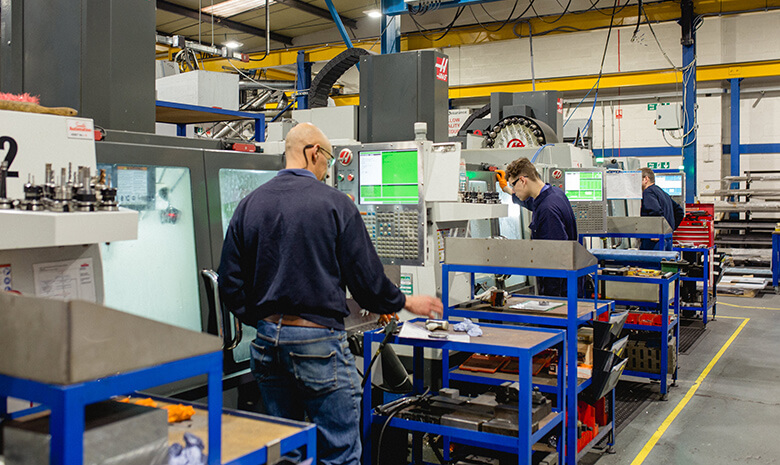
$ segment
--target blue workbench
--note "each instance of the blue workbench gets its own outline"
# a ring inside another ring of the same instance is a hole
[[[552,412],[547,418],[539,422],[539,430],[532,432],[532,357],[546,349],[557,348],[560,354],[566,354],[566,342],[563,331],[552,329],[515,327],[487,324],[480,324],[484,332],[483,337],[472,337],[468,343],[449,340],[401,338],[395,335],[388,343],[413,346],[413,366],[414,390],[416,394],[424,393],[424,348],[441,349],[443,355],[453,351],[518,357],[519,362],[519,374],[513,379],[519,382],[518,421],[519,433],[516,437],[470,430],[455,427],[383,416],[375,414],[372,408],[371,383],[367,383],[363,397],[363,463],[371,464],[371,425],[380,424],[416,432],[413,443],[413,463],[422,463],[421,433],[430,433],[445,436],[445,444],[452,442],[518,454],[518,464],[531,464],[532,446],[555,428],[563,424],[565,412],[566,384],[564,380],[565,357],[559,357],[559,362],[556,390],[557,400]],[[364,371],[367,375],[372,354],[372,343],[380,343],[385,337],[384,331],[380,329],[364,333]],[[449,387],[447,358],[442,358],[443,387]],[[562,449],[566,432],[564,428],[560,428],[560,439],[558,443],[559,458],[563,456]],[[415,319],[403,323],[403,325],[424,324],[425,319]],[[381,454],[381,447],[388,445],[377,444]],[[445,457],[450,453],[445,446]]]

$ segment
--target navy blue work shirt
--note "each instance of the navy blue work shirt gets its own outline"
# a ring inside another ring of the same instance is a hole
[[[523,206],[532,211],[532,219],[530,226],[532,239],[578,241],[578,236],[576,222],[571,204],[563,191],[557,187],[546,183],[539,195],[534,200],[530,198],[522,202],[516,195],[512,195],[513,202]],[[567,296],[566,280],[562,278],[537,278],[540,295],[553,296]],[[578,287],[581,293],[581,283]]]
[[[665,218],[672,230],[676,230],[683,219],[685,214],[683,208],[678,204],[662,189],[656,185],[653,184],[644,189],[643,193],[640,216],[656,217],[661,216]],[[649,239],[642,239],[640,249],[645,250],[652,250],[658,247],[660,241],[653,241]]]
[[[230,222],[223,246],[219,274],[219,285],[222,302],[245,324],[255,327],[261,319],[274,314],[296,315],[329,328],[344,329],[344,319],[349,313],[346,302],[345,286],[349,288],[353,297],[364,309],[376,313],[393,313],[402,309],[406,301],[404,294],[387,278],[357,207],[345,194],[319,181],[310,171],[301,169],[286,169],[241,200]]]

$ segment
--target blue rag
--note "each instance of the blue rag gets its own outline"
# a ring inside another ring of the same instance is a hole
[[[467,332],[468,336],[477,337],[482,336],[483,332],[480,327],[469,319],[464,319],[463,321],[454,325],[453,330],[461,332]]]

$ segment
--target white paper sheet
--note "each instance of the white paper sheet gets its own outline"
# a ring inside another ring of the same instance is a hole
[[[607,199],[642,199],[642,176],[641,171],[625,171],[621,172],[606,172]]]
[[[94,271],[92,257],[77,260],[35,264],[33,265],[35,289],[36,296],[69,300],[76,299],[96,302]]]
[[[431,332],[421,327],[410,324],[403,324],[398,337],[403,338],[421,339],[434,341],[435,340],[445,340],[441,339],[430,338],[429,336]],[[470,343],[470,336],[464,333],[459,334],[447,333],[447,341],[462,342]],[[441,331],[437,331],[437,333],[444,333]]]

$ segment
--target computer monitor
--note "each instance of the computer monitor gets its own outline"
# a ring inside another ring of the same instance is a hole
[[[415,204],[419,204],[419,173],[418,152],[415,148],[411,150],[376,150],[359,152],[359,204],[366,205]]]
[[[604,173],[601,171],[565,171],[564,186],[565,193],[569,200],[573,202],[587,201],[588,202],[602,202],[604,194]]]
[[[655,184],[663,190],[669,195],[673,197],[679,197],[683,195],[683,176],[681,173],[677,174],[661,174],[655,173]]]

